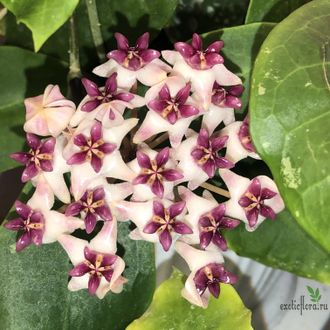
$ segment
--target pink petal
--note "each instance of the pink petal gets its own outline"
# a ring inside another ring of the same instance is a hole
[[[234,167],[235,165],[235,164],[224,157],[218,157],[215,159],[215,163],[216,167],[220,168],[224,168],[229,169]]]
[[[254,178],[251,183],[248,189],[248,191],[254,195],[255,197],[256,195],[256,197],[260,195],[261,189],[261,184],[259,180],[260,179]]]
[[[202,50],[202,40],[200,36],[196,33],[194,33],[192,37],[192,42],[191,44],[194,49],[198,50]]]
[[[218,64],[222,64],[224,61],[223,57],[219,54],[215,53],[207,53],[205,56],[205,60],[208,67],[212,67]]]
[[[270,199],[277,195],[277,193],[267,188],[263,188],[265,189],[262,189],[261,194],[261,198],[262,200],[266,199]]]
[[[25,227],[24,222],[21,218],[19,218],[11,220],[4,224],[4,227],[8,229],[8,230],[17,231],[23,229]]]
[[[93,201],[97,201],[101,200],[105,198],[105,192],[103,188],[101,187],[96,188],[93,192]]]
[[[71,165],[80,164],[84,163],[86,160],[86,152],[78,152],[80,153],[76,153],[67,160],[67,164]]]
[[[170,218],[174,218],[183,212],[184,209],[186,205],[186,203],[185,201],[181,201],[173,204],[169,207],[169,212]]]
[[[199,110],[195,107],[191,105],[180,105],[179,108],[181,116],[185,118],[195,115],[199,113]]]
[[[163,111],[168,105],[165,101],[161,100],[155,99],[153,100],[152,100],[148,103],[148,107],[153,110],[159,113],[162,113]]]
[[[215,171],[216,167],[215,166],[215,162],[211,160],[208,160],[202,167],[202,168],[209,177],[210,178],[211,178],[215,175]]]
[[[151,49],[147,49],[139,52],[139,54],[142,59],[144,63],[149,63],[155,59],[160,57],[160,52],[159,52],[156,50]]]
[[[216,298],[218,298],[220,294],[220,286],[218,282],[214,282],[209,284],[208,283],[208,288],[211,294]]]
[[[30,163],[24,170],[21,177],[22,182],[26,182],[28,181],[37,175],[39,171],[38,170],[35,164],[36,163]]]
[[[216,151],[220,150],[224,148],[229,137],[228,135],[226,135],[212,139],[211,144],[213,150]]]
[[[89,234],[94,230],[97,220],[95,215],[89,212],[88,212],[84,220],[86,229],[86,233]]]
[[[176,95],[175,99],[178,103],[183,105],[187,100],[189,96],[191,88],[191,84],[189,83],[188,83],[181,89],[180,89]]]
[[[32,211],[32,209],[27,205],[23,203],[18,200],[15,203],[15,208],[18,215],[20,215],[23,219],[27,219],[30,215]]]
[[[83,262],[77,265],[72,269],[70,270],[69,275],[73,277],[78,277],[82,276],[90,271],[90,268]]]
[[[80,147],[83,146],[87,145],[87,141],[86,137],[82,134],[79,134],[74,137],[74,143],[75,145]]]
[[[200,242],[200,246],[202,249],[206,249],[207,245],[208,247],[212,239],[213,235],[214,234],[210,231],[206,232],[201,231],[199,236]]]
[[[165,180],[170,181],[175,181],[183,178],[184,176],[179,171],[172,169],[167,169],[162,172],[162,176],[163,176]]]
[[[150,33],[146,32],[143,34],[137,39],[136,44],[136,48],[139,50],[147,49],[149,45],[149,34]]]
[[[270,218],[274,220],[276,218],[276,214],[272,208],[266,205],[262,205],[260,209],[260,214],[263,216],[267,218]]]
[[[92,127],[90,132],[92,141],[94,143],[101,139],[102,137],[102,124],[100,122],[96,122]]]
[[[137,160],[140,167],[143,168],[149,169],[151,168],[151,164],[149,156],[141,151],[137,151],[136,156],[137,156]]]
[[[47,160],[44,160],[40,161],[40,166],[42,170],[46,172],[50,172],[53,171],[53,166],[51,161]]]
[[[177,115],[175,111],[171,111],[167,116],[167,120],[168,120],[170,124],[174,125],[177,121],[178,119]]]
[[[21,251],[25,248],[32,243],[30,234],[28,232],[24,232],[22,236],[20,237],[16,243],[16,252],[20,252]]]
[[[227,245],[226,240],[222,237],[224,236],[220,235],[217,231],[213,236],[212,242],[217,246],[223,251],[226,251],[227,249]]]
[[[238,220],[226,217],[223,217],[221,220],[221,227],[227,229],[233,229],[237,227],[241,222]]]
[[[224,216],[226,207],[224,203],[223,203],[221,204],[220,204],[211,211],[212,216],[217,220],[219,220]]]
[[[194,50],[192,46],[186,43],[182,42],[176,42],[174,45],[174,47],[181,55],[183,57],[186,59],[190,58],[194,53]]]
[[[166,229],[160,234],[159,239],[159,240],[164,250],[164,251],[168,251],[172,243],[172,237],[168,230]]]
[[[41,142],[37,136],[35,134],[27,133],[26,137],[27,143],[28,145],[31,149],[36,150],[40,147],[41,143]]]
[[[73,216],[77,215],[82,211],[83,207],[80,202],[75,202],[68,205],[65,211],[65,215],[68,216]]]
[[[100,284],[101,278],[96,275],[91,275],[88,282],[88,289],[90,294],[93,295],[95,294]]]
[[[165,213],[164,206],[161,202],[157,201],[153,201],[153,211],[154,215],[156,215],[162,218],[166,217],[165,216]]]
[[[169,89],[167,85],[168,84],[164,84],[160,91],[159,92],[159,96],[161,100],[165,100],[167,101],[171,100],[171,97]]]
[[[48,153],[52,154],[54,151],[55,146],[56,142],[56,139],[52,137],[45,140],[40,147],[40,153]]]
[[[111,59],[115,60],[117,63],[122,64],[123,64],[127,56],[127,53],[125,51],[121,50],[114,50],[110,52],[107,55],[108,58]]]
[[[184,223],[180,221],[175,221],[175,222],[172,226],[175,232],[181,234],[192,234],[193,232],[191,228],[187,225]]]
[[[98,149],[99,150],[105,154],[109,154],[113,152],[117,147],[116,144],[110,143],[105,143],[101,145],[100,145]]]
[[[143,232],[147,234],[153,234],[157,231],[160,226],[161,225],[153,221],[151,221],[144,227]]]
[[[31,157],[31,155],[25,152],[18,152],[10,154],[10,158],[22,164],[24,164],[28,163]]]
[[[161,198],[163,198],[164,192],[164,187],[160,180],[159,180],[156,178],[151,187],[152,192],[158,197]]]
[[[93,154],[92,157],[91,161],[91,165],[95,172],[98,173],[99,173],[102,167],[102,160],[100,158]]]
[[[129,43],[127,38],[122,34],[118,32],[117,31],[114,35],[115,38],[117,42],[117,45],[118,49],[123,50],[128,50],[129,46]]]
[[[81,81],[88,95],[94,97],[101,95],[101,94],[97,85],[92,81],[86,78],[82,78]]]
[[[145,174],[141,174],[139,175],[135,178],[134,179],[132,183],[135,185],[139,184],[143,184],[147,183],[147,182],[150,177],[150,175]]]
[[[224,42],[220,40],[221,41],[216,41],[212,43],[207,47],[206,52],[210,52],[219,53],[222,48],[223,48],[224,44]]]
[[[96,209],[96,212],[103,220],[107,221],[111,221],[112,219],[112,215],[110,209],[107,205],[104,205]]]
[[[209,135],[208,131],[204,128],[202,128],[199,133],[197,141],[198,145],[208,149],[210,144],[209,141]]]
[[[227,96],[224,103],[225,107],[237,109],[240,109],[242,107],[242,103],[240,99],[240,98],[233,96],[229,96],[231,95]]]
[[[157,154],[156,159],[155,158],[158,167],[161,167],[166,164],[169,158],[169,151],[170,151],[169,147],[165,147],[167,148],[164,148]]]
[[[258,219],[259,213],[258,209],[255,207],[248,211],[246,211],[246,216],[248,220],[249,224],[250,227],[254,227],[256,224]]]
[[[96,100],[92,100],[88,101],[82,105],[81,110],[81,111],[86,112],[90,112],[97,108],[101,103],[101,102],[102,101],[94,99]]]
[[[108,94],[112,94],[117,91],[117,72],[115,72],[110,75],[110,76],[106,81],[105,86],[105,90]]]

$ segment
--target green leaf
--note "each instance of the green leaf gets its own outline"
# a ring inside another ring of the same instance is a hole
[[[315,291],[315,296],[318,297],[320,293],[318,287]]]
[[[248,11],[246,16],[245,23],[260,22],[264,21],[269,22],[279,22],[286,17],[292,12],[301,6],[312,0],[266,0],[268,1],[262,0],[250,0],[250,5],[249,3]]]
[[[13,330],[21,329],[32,330],[47,329],[62,330],[95,329],[122,330],[133,320],[141,315],[150,303],[155,285],[154,250],[152,244],[140,241],[133,241],[129,239],[129,223],[119,223],[119,252],[123,257],[126,263],[126,268],[124,275],[129,281],[125,286],[124,291],[119,294],[110,293],[102,300],[88,294],[87,290],[72,292],[67,290],[68,272],[72,267],[64,250],[56,243],[43,245],[40,247],[30,246],[25,250],[19,253],[15,253],[15,233],[8,231],[4,227],[0,227],[0,261],[1,265],[0,274],[2,281],[0,288],[0,321],[2,329]]]
[[[330,86],[330,37],[328,32],[330,28],[330,2],[326,0],[316,0],[300,8],[276,26],[262,46],[254,67],[250,102],[251,134],[258,152],[270,168],[286,205],[301,227],[305,231],[329,253],[330,249],[330,228],[329,224],[330,210],[330,175],[330,132],[329,128],[330,116],[329,106]]]
[[[79,0],[68,0],[64,1],[60,0],[1,0],[2,4],[16,16],[18,22],[22,22],[32,31],[35,51],[38,51],[44,43],[58,28],[64,24],[66,20],[70,17],[78,3]]]
[[[233,287],[229,285],[221,285],[221,291],[219,299],[211,297],[209,305],[207,309],[203,309],[192,305],[181,296],[180,292],[184,285],[184,275],[175,269],[171,277],[160,285],[160,286],[155,292],[152,303],[149,308],[141,318],[135,321],[127,327],[127,330],[169,330],[173,329],[188,330],[194,329],[203,330],[224,330],[241,329],[239,330],[251,329],[251,313],[243,304],[240,298]]]
[[[225,58],[225,65],[232,71],[237,74],[242,78],[245,89],[245,91],[242,97],[243,109],[247,107],[249,93],[251,72],[253,63],[260,47],[265,38],[275,25],[271,23],[255,23],[253,24],[245,25],[218,30],[207,33],[202,36],[206,45],[216,40],[223,39],[225,46],[222,52]]]
[[[330,283],[330,255],[314,240],[301,228],[287,210],[285,210],[277,215],[276,221],[266,220],[255,232],[247,232],[242,224],[234,230],[225,232],[225,236],[229,244],[230,249],[234,250],[238,254],[242,256],[251,258],[266,265],[288,271],[300,276],[311,278],[326,283]]]
[[[65,92],[66,78],[68,70],[67,64],[53,59],[41,54],[37,54],[16,47],[6,46],[0,47],[0,96],[1,100],[0,111],[1,120],[0,121],[0,139],[2,142],[0,152],[0,172],[19,165],[19,164],[8,157],[10,153],[22,150],[25,139],[25,135],[23,131],[23,126],[25,118],[25,111],[23,101],[25,97],[35,96],[42,94],[47,84],[59,84],[63,92]]]
[[[311,296],[314,296],[314,292],[313,288],[312,288],[309,286],[307,286],[307,290],[308,290]]]

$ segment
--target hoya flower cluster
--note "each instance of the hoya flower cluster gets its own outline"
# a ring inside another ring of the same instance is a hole
[[[125,268],[124,260],[116,255],[117,221],[131,221],[137,226],[130,234],[131,239],[159,242],[166,252],[174,244],[176,250],[188,263],[191,271],[181,294],[192,303],[205,308],[211,295],[218,297],[220,293],[220,283],[235,283],[236,277],[225,269],[222,254],[228,247],[222,232],[235,228],[242,220],[249,231],[255,230],[266,218],[274,219],[284,206],[274,182],[266,176],[258,176],[252,180],[235,174],[232,170],[237,162],[246,157],[258,158],[250,138],[248,119],[235,121],[234,110],[241,107],[240,97],[244,90],[240,78],[226,68],[220,52],[223,46],[223,41],[215,41],[204,50],[200,36],[194,33],[191,44],[179,42],[174,45],[175,50],[159,52],[148,48],[150,34],[146,33],[137,39],[136,46],[130,46],[128,41],[121,33],[115,33],[118,48],[108,53],[108,61],[94,69],[94,74],[107,78],[103,87],[86,78],[81,79],[87,95],[77,107],[62,95],[58,86],[48,85],[43,95],[25,99],[26,121],[24,125],[29,151],[13,153],[11,157],[26,166],[21,177],[23,182],[31,181],[36,188],[32,198],[26,203],[16,202],[17,218],[6,223],[6,228],[20,232],[16,247],[19,252],[30,244],[40,245],[57,241],[63,246],[73,265],[68,286],[70,290],[87,289],[101,299],[109,291],[120,293],[126,280],[122,275]],[[230,199],[220,204],[207,189],[199,196],[195,190],[215,175],[219,176],[228,188]],[[75,229],[83,229],[94,237],[89,241],[73,236]],[[169,138],[169,145],[159,149],[157,143],[165,137]],[[140,84],[149,87],[144,95],[136,95]],[[53,211],[55,198],[66,206]],[[102,228],[95,236],[96,222],[103,222]],[[137,113],[146,111],[145,116],[135,116],[135,109]]]

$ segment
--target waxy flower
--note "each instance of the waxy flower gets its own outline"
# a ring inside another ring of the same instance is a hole
[[[216,298],[218,298],[220,293],[220,283],[228,284],[232,284],[236,282],[236,276],[224,269],[223,264],[224,261],[222,255],[217,251],[204,251],[198,250],[182,242],[177,241],[175,246],[176,250],[185,260],[190,268],[191,272],[186,281],[184,289],[181,292],[182,296],[191,303],[203,308],[207,308],[210,295],[212,295]]]
[[[90,294],[95,294],[98,298],[102,299],[110,290],[115,293],[121,293],[123,285],[127,280],[121,276],[125,268],[125,263],[120,257],[116,255],[117,222],[115,220],[105,223],[101,230],[90,242],[68,235],[63,235],[59,238],[59,242],[67,253],[74,266],[74,268],[68,273],[72,277],[68,284],[69,291],[76,291],[81,289],[88,288]]]
[[[235,121],[234,109],[241,109],[242,103],[239,97],[243,93],[244,89],[243,85],[229,86],[222,86],[215,82],[214,82],[213,86],[211,102],[209,106],[208,110],[203,116],[203,122],[202,126],[207,128],[208,132],[211,134],[222,121],[225,125],[229,125],[231,123]]]
[[[176,218],[178,215],[182,213],[185,207],[185,202],[179,202],[172,204],[169,208],[165,208],[163,203],[154,200],[153,205],[153,215],[150,221],[146,225],[142,231],[147,234],[152,234],[157,233],[159,236],[159,240],[164,250],[168,251],[172,243],[172,231],[173,231],[179,234],[191,234],[192,232],[191,228],[181,221],[177,221]]]
[[[22,164],[26,166],[22,174],[21,178],[22,182],[26,182],[30,180],[36,176],[42,171],[49,172],[53,171],[53,155],[56,141],[55,138],[49,138],[43,141],[40,140],[36,135],[28,133],[26,136],[27,143],[30,148],[29,152],[17,152],[10,155],[11,158]]]
[[[159,198],[163,198],[165,189],[164,190],[164,185],[165,181],[173,182],[183,178],[183,175],[178,171],[172,168],[173,162],[169,162],[170,156],[170,149],[167,147],[157,153],[152,160],[146,153],[141,150],[137,150],[137,162],[140,168],[140,172],[138,176],[134,178],[132,183],[135,185],[140,185],[140,184],[149,186],[152,193]],[[149,198],[140,190],[135,193],[140,200],[144,198]],[[166,188],[166,195],[173,187],[173,183]],[[131,164],[131,168],[135,169],[137,167]]]
[[[236,121],[230,124],[221,130],[220,133],[221,136],[228,136],[226,154],[226,158],[235,163],[247,157],[251,157],[256,159],[260,159],[253,146],[249,132],[249,129],[247,117],[246,117],[243,122],[239,121]]]
[[[239,219],[245,222],[247,230],[252,231],[256,229],[267,217],[274,219],[276,214],[280,212],[284,209],[284,204],[282,199],[274,182],[269,177],[261,175],[251,180],[238,175],[229,170],[223,170],[220,170],[220,174],[229,190],[230,198],[226,203],[226,214],[231,217]]]
[[[99,219],[106,221],[112,221],[112,215],[109,207],[105,199],[105,192],[103,188],[99,187],[100,188],[91,189],[87,190],[81,198],[77,201],[70,204],[66,209],[65,214],[68,216],[74,216],[79,214],[82,212],[84,215],[85,228],[87,233],[91,233],[94,229],[97,221]]]
[[[70,165],[77,164],[81,164],[85,162],[89,162],[96,173],[100,172],[102,166],[103,158],[107,155],[112,153],[116,149],[116,145],[112,143],[105,142],[102,137],[102,126],[100,122],[95,122],[90,131],[90,136],[88,137],[82,134],[79,134],[74,137],[74,143],[80,150],[80,152],[76,153],[69,158],[67,162]]]
[[[187,84],[182,77],[176,76],[171,76],[162,82],[150,88],[145,95],[145,100],[147,105],[150,110],[147,114],[143,122],[133,138],[133,143],[140,143],[157,134],[163,132],[168,132],[170,141],[172,147],[177,147],[180,143],[191,122],[200,114],[199,110],[196,106],[193,96],[189,97],[190,91],[190,84]]]
[[[28,133],[36,134],[42,136],[46,136],[50,135],[56,137],[66,128],[75,110],[75,106],[74,103],[66,99],[61,93],[58,85],[48,85],[45,90],[43,95],[25,99],[24,103],[26,108],[26,121],[24,125],[24,130]]]
[[[44,181],[40,180],[34,193],[30,200],[25,204],[19,201],[15,202],[16,211],[19,216],[18,218],[8,221],[4,226],[8,229],[14,231],[20,231],[24,233],[17,239],[16,250],[18,253],[32,243],[38,246],[42,244],[55,242],[59,236],[64,233],[70,233],[79,228],[83,228],[83,223],[80,219],[72,217],[67,217],[63,214],[55,211],[50,210],[54,203],[54,196],[48,184]]]
[[[122,219],[127,220],[131,220],[138,227],[130,233],[130,237],[135,240],[144,240],[152,242],[160,242],[164,250],[168,251],[172,243],[174,234],[176,237],[180,235],[189,236],[192,232],[191,228],[183,220],[186,213],[185,202],[178,202],[174,203],[166,199],[158,200],[153,199],[145,202],[134,202],[120,201],[114,204],[120,214]]]
[[[123,89],[118,89],[117,84],[117,73],[115,72],[107,79],[104,87],[99,87],[93,82],[83,77],[82,82],[88,95],[81,101],[78,107],[70,122],[71,126],[76,126],[83,120],[92,120],[96,118],[102,122],[103,126],[108,127],[115,126],[123,122],[123,114],[126,107],[130,109],[136,108],[144,105],[144,99]]]
[[[152,49],[148,49],[149,41],[149,33],[145,33],[137,39],[136,45],[134,47],[130,47],[127,38],[120,33],[115,33],[115,37],[117,41],[117,50],[110,51],[107,56],[110,60],[94,69],[93,72],[98,75],[104,77],[109,77],[114,72],[118,72],[118,83],[120,87],[126,88],[130,89],[136,82],[138,80],[145,85],[150,86],[156,84],[166,78],[166,74],[171,69],[158,58],[161,54],[157,51]]]

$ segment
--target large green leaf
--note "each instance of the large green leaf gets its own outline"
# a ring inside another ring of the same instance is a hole
[[[288,271],[300,276],[311,278],[326,283],[330,283],[330,254],[325,251],[319,243],[308,235],[297,223],[286,209],[278,215],[275,221],[267,220],[254,232],[247,232],[243,225],[232,231],[225,232],[230,249],[234,250],[239,255],[253,259],[269,266]]]
[[[79,0],[23,0],[1,0],[2,4],[15,14],[17,21],[23,23],[32,31],[35,51],[38,51],[47,39],[70,17],[78,3]]]
[[[248,11],[246,16],[245,23],[260,22],[264,21],[269,22],[279,22],[286,17],[292,12],[304,4],[312,0],[254,0],[250,0],[250,5],[249,3]]]
[[[44,245],[40,247],[30,246],[25,250],[19,253],[15,253],[15,234],[2,227],[0,229],[0,261],[1,265],[0,273],[1,283],[0,290],[0,321],[2,329],[11,330],[44,330],[48,329],[57,330],[95,329],[122,330],[133,320],[141,315],[148,306],[151,300],[155,285],[154,251],[152,245],[142,241],[138,242],[130,240],[128,236],[129,231],[128,224],[120,223],[119,228],[119,252],[123,257],[127,265],[124,275],[129,281],[125,286],[124,291],[119,294],[110,293],[102,300],[88,294],[87,290],[72,292],[67,290],[68,271],[71,267],[66,254],[57,243]]]
[[[231,330],[235,329],[244,330],[251,330],[251,313],[243,304],[239,296],[231,285],[222,285],[219,300],[211,297],[209,305],[207,309],[203,309],[192,305],[187,301],[181,297],[180,292],[184,285],[184,275],[178,271],[174,270],[171,278],[162,283],[160,287],[155,292],[151,306],[142,317],[128,326],[127,330],[169,330],[173,329],[188,330],[194,329],[203,330]]]
[[[46,85],[51,83],[60,85],[64,93],[65,91],[67,70],[67,64],[53,59],[41,54],[37,54],[16,47],[6,46],[0,47],[0,96],[1,100],[0,111],[0,139],[1,143],[0,154],[0,172],[19,165],[7,156],[13,152],[22,150],[25,138],[23,130],[23,126],[25,115],[25,111],[23,101],[25,97],[38,95],[42,94]]]
[[[203,39],[206,45],[216,40],[220,39],[224,41],[225,45],[222,52],[225,57],[225,65],[232,71],[237,74],[242,78],[245,89],[242,99],[243,105],[243,109],[247,108],[250,84],[250,78],[253,64],[262,43],[274,26],[276,25],[272,23],[254,23],[251,24],[228,28],[223,29],[210,32],[203,35]]]
[[[250,102],[251,131],[254,142],[259,153],[269,166],[288,209],[301,227],[328,252],[330,251],[330,228],[329,224],[330,210],[330,142],[330,132],[329,128],[330,116],[330,34],[330,2],[326,0],[316,0],[300,8],[276,26],[263,44],[255,64]]]

